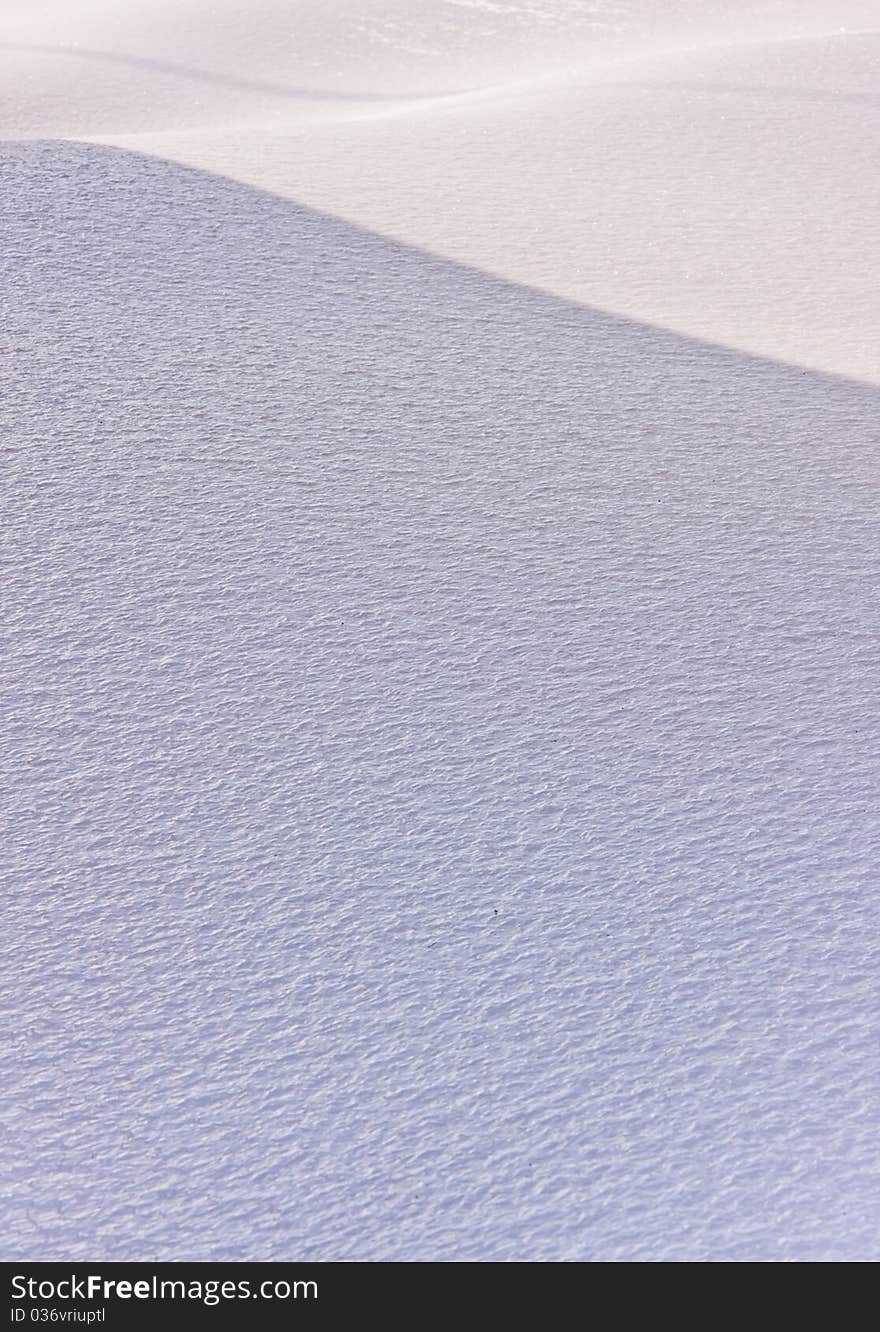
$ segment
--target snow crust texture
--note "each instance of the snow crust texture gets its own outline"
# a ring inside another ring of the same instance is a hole
[[[10,135],[0,157],[3,399],[3,765],[6,1018],[3,1258],[28,1259],[862,1261],[878,1256],[878,813],[879,809],[877,387],[609,312],[317,208],[235,175],[234,163],[265,146],[276,187],[285,157],[260,129],[217,129],[169,149],[53,133]],[[517,15],[526,6],[460,4],[439,9]],[[130,6],[162,32],[166,6]],[[10,4],[20,43],[30,17]]]

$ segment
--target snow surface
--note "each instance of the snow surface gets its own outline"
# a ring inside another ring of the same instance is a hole
[[[46,4],[7,0],[1,13],[3,466],[2,745],[5,1017],[3,1257],[18,1259],[861,1261],[880,1257],[877,867],[880,833],[877,215],[878,65],[869,5],[387,0]]]

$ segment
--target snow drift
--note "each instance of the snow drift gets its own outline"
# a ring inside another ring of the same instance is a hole
[[[2,162],[4,545],[3,749],[8,910],[5,1257],[21,1259],[862,1260],[878,1256],[875,870],[878,845],[876,332],[870,284],[873,37],[831,32],[860,14],[824,4],[709,20],[681,5],[660,24],[648,5],[289,5],[261,2],[246,33],[228,5],[207,29],[202,5],[7,6],[3,48],[12,87]]]

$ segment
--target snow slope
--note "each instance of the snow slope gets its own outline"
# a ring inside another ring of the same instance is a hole
[[[867,5],[484,3],[258,3],[243,23],[233,4],[24,5],[3,6],[3,432],[3,872],[7,905],[4,1258],[853,1261],[878,1257],[878,634],[876,196],[878,46]]]

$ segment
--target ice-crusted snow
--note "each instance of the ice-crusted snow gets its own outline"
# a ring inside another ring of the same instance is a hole
[[[0,163],[3,397],[3,760],[6,1017],[3,1257],[20,1259],[869,1260],[879,1256],[877,855],[880,850],[878,399],[876,386],[758,357],[503,279],[168,155],[55,137],[5,142]],[[229,136],[227,166],[266,142],[256,128]]]

